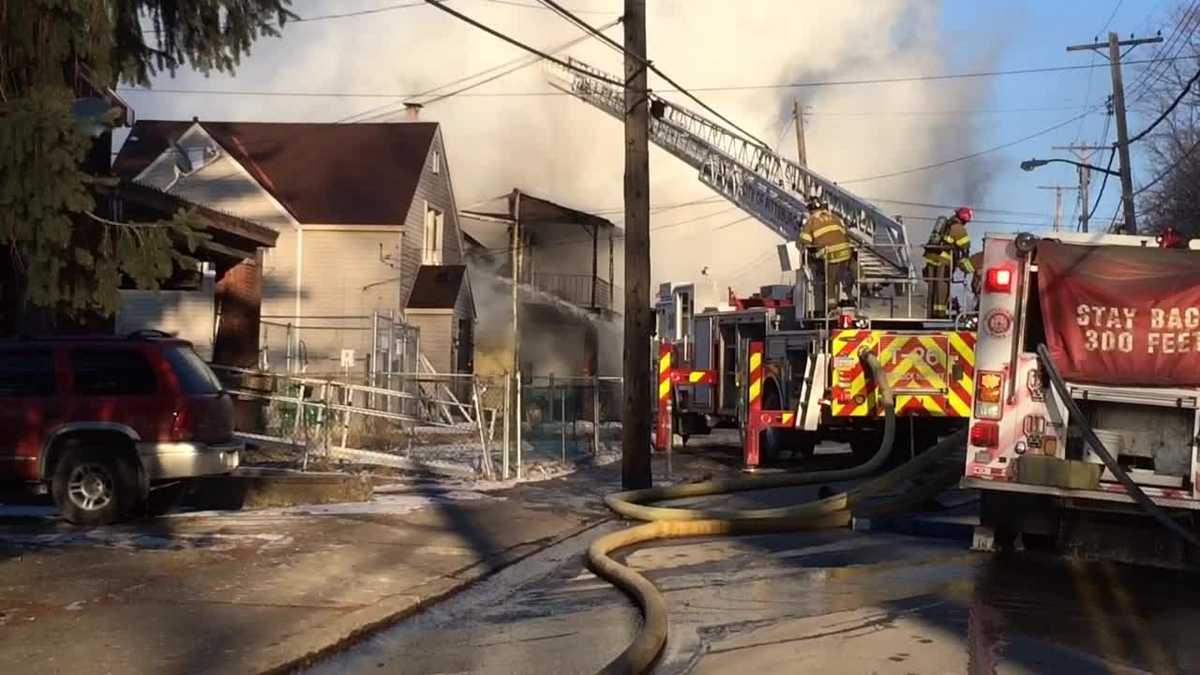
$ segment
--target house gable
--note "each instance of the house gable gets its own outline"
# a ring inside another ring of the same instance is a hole
[[[151,162],[133,178],[134,182],[156,188],[174,196],[269,227],[277,231],[297,226],[297,221],[278,200],[255,179],[247,169],[198,123],[194,123],[169,145]]]
[[[460,224],[442,135],[439,127],[425,155],[420,177],[404,223],[404,248],[402,252],[402,275],[411,281],[401,289],[401,297],[407,306],[418,271],[424,263],[426,213],[428,209],[435,209],[443,214],[443,226],[440,247],[442,265],[462,265],[465,261],[465,245]]]

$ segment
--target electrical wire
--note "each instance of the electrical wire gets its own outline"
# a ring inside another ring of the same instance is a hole
[[[717,118],[728,125],[748,139],[765,148],[770,146],[726,117],[685,88],[644,57],[630,52],[621,45],[575,15],[554,0],[539,0],[543,4],[552,8],[569,21],[589,33],[598,37],[620,51],[628,57],[635,59],[644,67],[657,75],[683,95]]]
[[[1090,222],[1094,215],[1104,193],[1117,152],[1115,145],[1110,152],[1110,156],[1102,182],[1095,201],[1090,211],[1089,211],[1087,220]]]
[[[1130,145],[1139,141],[1147,135],[1171,114],[1190,91],[1193,85],[1200,80],[1200,70],[1198,70],[1189,80],[1169,106],[1145,129],[1127,140],[1126,145]]]
[[[429,89],[411,98],[418,98],[484,75],[489,75],[483,79],[472,82],[452,91],[436,95],[432,98],[424,101],[419,101],[420,105],[427,106],[464,93],[470,90],[484,85],[539,62],[541,58],[524,56],[475,74],[459,78],[449,83]],[[351,119],[357,122],[363,122],[385,117],[399,111],[394,103],[389,103],[336,122],[341,123]],[[555,54],[593,38],[589,36],[583,36],[550,49],[548,53]],[[602,26],[600,30],[606,30],[619,24],[622,20],[618,18]]]
[[[1088,115],[1092,111],[1089,111],[1060,122],[1056,124],[1021,138],[994,146],[969,154],[933,163],[878,175],[856,178],[838,182],[843,185],[855,183],[860,183],[901,176],[943,167],[971,159],[1014,146],[1045,135],[1079,120]]]
[[[1200,147],[1200,138],[1181,155],[1175,159],[1173,163],[1157,175],[1148,183],[1133,192],[1133,196],[1136,197],[1152,188],[1167,176],[1175,171],[1184,160],[1188,159],[1197,148]]]
[[[422,6],[425,2],[406,2],[387,6],[341,13],[337,13],[292,19],[291,23],[299,23],[320,21],[325,20],[347,18],[374,14],[393,11],[400,9],[412,8]]]
[[[545,10],[547,8],[540,5],[523,3],[515,0],[488,0],[492,3],[532,9]],[[594,10],[574,9],[570,11],[580,14],[612,15],[617,13],[612,11]]]
[[[440,10],[513,46],[539,56],[543,59],[570,70],[599,80],[611,85],[624,88],[624,83],[592,72],[578,67],[531,46],[521,42],[466,15],[461,13],[446,5],[446,0],[424,0],[427,4]]]
[[[118,87],[116,91],[149,94],[233,95],[275,97],[378,98],[410,98],[421,93],[357,92],[333,92],[162,88]],[[864,84],[898,83],[960,78],[1002,76],[1035,72],[1027,69],[937,76],[917,76],[874,81],[866,80],[747,85],[722,85],[691,87],[691,92],[726,92],[756,90],[769,90]],[[554,90],[539,91],[516,91],[482,92],[463,96],[490,98],[519,97],[574,97],[573,93]],[[1014,108],[994,110],[985,109],[973,110],[945,111],[945,114],[971,114],[995,112],[1029,112],[1054,108]],[[1037,69],[1036,72],[1052,72],[1063,70],[1076,70],[1099,66],[1082,65]],[[890,112],[884,110],[878,114],[944,114],[939,111]],[[1200,55],[1171,57],[1162,61],[1200,60]],[[595,75],[555,59],[555,63],[590,76]],[[1156,59],[1124,61],[1125,66],[1160,61]],[[678,88],[655,88],[655,93],[682,93]],[[608,83],[623,87],[625,85],[609,78],[601,78]],[[519,45],[520,49],[543,55],[531,47]],[[857,113],[836,113],[867,115],[876,114],[870,111]],[[1063,110],[1078,109],[1074,106],[1067,106]],[[440,7],[439,2],[425,1]],[[1093,111],[1102,106],[1091,106]]]

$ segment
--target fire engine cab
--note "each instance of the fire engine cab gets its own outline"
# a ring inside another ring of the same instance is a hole
[[[1107,557],[1140,559],[1135,550],[1174,551],[1182,556],[1186,548],[1164,528],[1146,527],[1142,506],[1136,506],[1139,491],[1171,518],[1194,531],[1194,515],[1200,508],[1200,466],[1196,454],[1200,431],[1200,250],[1159,248],[1154,237],[1078,233],[1040,240],[1031,235],[991,234],[985,238],[974,391],[963,485],[982,490],[981,524],[975,542],[981,548],[1015,543],[1018,534],[1026,545],[1083,551],[1102,547]]]

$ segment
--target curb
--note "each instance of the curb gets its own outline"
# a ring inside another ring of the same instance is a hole
[[[502,552],[501,557],[505,553],[521,546],[534,545],[532,550],[503,562],[497,567],[486,570],[451,587],[424,597],[418,597],[417,601],[391,611],[385,609],[383,616],[365,621],[352,628],[347,633],[328,644],[260,671],[261,675],[283,675],[297,672],[333,655],[348,649],[382,631],[434,605],[468,589],[510,567],[562,542],[580,535],[615,519],[614,517],[606,517],[580,525],[556,536],[533,542],[517,544]],[[476,563],[424,584],[427,586],[441,580],[454,578],[455,574],[466,573],[480,564]],[[376,605],[357,611],[366,612],[380,608]],[[397,594],[410,598],[411,594]],[[353,613],[342,619],[349,620]]]

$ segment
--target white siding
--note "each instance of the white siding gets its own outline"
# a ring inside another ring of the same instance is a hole
[[[121,299],[115,320],[115,332],[121,336],[140,329],[154,329],[161,330],[192,342],[198,354],[206,360],[211,360],[215,333],[215,322],[214,277],[211,272],[205,274],[200,290],[192,291],[158,291],[124,290],[120,292]]]
[[[409,309],[406,316],[408,323],[420,329],[420,348],[422,353],[438,373],[453,373],[452,351],[455,317],[453,310],[431,310]]]

